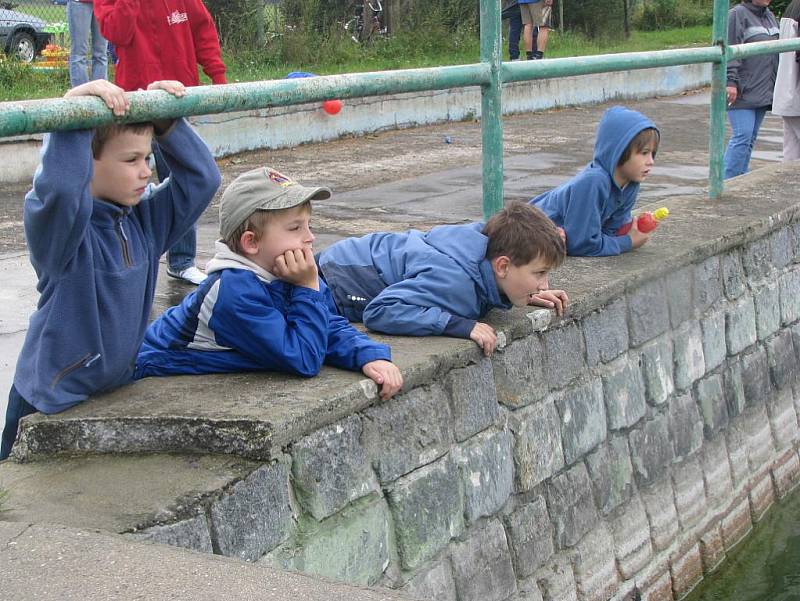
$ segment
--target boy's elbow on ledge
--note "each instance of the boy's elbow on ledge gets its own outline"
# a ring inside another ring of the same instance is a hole
[[[321,370],[324,361],[321,359],[310,362],[303,362],[305,363],[290,366],[288,371],[295,375],[305,378],[311,378],[317,376]]]

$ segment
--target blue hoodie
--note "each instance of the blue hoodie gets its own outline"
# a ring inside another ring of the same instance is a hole
[[[485,224],[474,223],[466,225],[437,226],[427,233],[414,230],[403,233],[379,233],[339,241],[320,254],[319,265],[341,314],[351,321],[362,321],[371,330],[392,334],[421,336],[443,334],[467,339],[477,320],[494,307],[509,309],[512,305],[500,295],[492,267],[486,256],[488,238],[481,233]]]
[[[640,186],[638,182],[630,182],[621,189],[614,180],[613,175],[621,157],[632,140],[644,129],[656,128],[654,123],[639,112],[618,106],[607,109],[598,126],[593,161],[575,177],[558,187],[533,198],[530,203],[539,208],[559,226],[566,230],[567,254],[573,256],[611,256],[630,251],[632,247],[630,235],[617,236],[616,231],[623,225],[631,221],[631,212],[636,200]]]
[[[43,413],[56,413],[79,403],[94,393],[112,389],[131,381],[136,355],[147,325],[152,304],[160,256],[184,235],[206,208],[220,184],[220,173],[206,145],[181,118],[167,134],[157,139],[173,174],[159,186],[148,185],[138,206],[124,207],[92,197],[90,190],[92,175],[91,130],[53,133],[45,137],[41,163],[24,204],[24,223],[30,258],[38,277],[39,303],[33,315],[17,365],[14,385],[25,400]]]
[[[316,376],[324,362],[345,369],[358,370],[371,361],[392,359],[389,347],[376,342],[357,330],[336,312],[330,292],[322,281],[318,291],[281,281],[250,260],[232,251],[222,242],[216,242],[217,253],[207,266],[208,278],[179,305],[169,309],[149,327],[137,359],[136,378],[177,374],[202,374],[265,370],[285,372],[307,377]]]

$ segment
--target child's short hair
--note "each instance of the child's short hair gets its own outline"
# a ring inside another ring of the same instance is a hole
[[[98,159],[101,154],[103,149],[108,141],[124,132],[129,131],[138,134],[142,134],[149,130],[152,131],[154,126],[151,122],[140,122],[138,123],[112,123],[99,127],[94,130],[94,134],[91,145],[93,158]]]
[[[646,147],[651,147],[653,156],[655,158],[658,148],[660,140],[660,133],[658,129],[654,128],[645,128],[638,133],[628,145],[618,161],[618,165],[621,165],[628,161],[634,152],[640,152]]]
[[[241,237],[247,231],[253,232],[256,241],[260,240],[263,233],[271,219],[277,214],[290,209],[275,209],[271,210],[261,209],[257,209],[243,222],[232,232],[223,238],[223,242],[227,245],[229,249],[238,254],[245,254],[241,244]],[[311,212],[311,201],[307,200],[296,207]]]
[[[552,269],[562,264],[566,255],[565,244],[555,225],[540,209],[523,202],[515,201],[505,207],[489,219],[482,232],[489,238],[486,256],[489,261],[499,256],[508,256],[514,266],[521,266],[537,259],[543,260]]]

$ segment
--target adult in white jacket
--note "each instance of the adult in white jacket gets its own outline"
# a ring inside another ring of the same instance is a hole
[[[800,62],[800,52],[788,52],[780,54],[778,71],[774,91],[772,113],[782,116],[784,133],[783,156],[785,161],[800,159]],[[800,19],[800,0],[792,0],[784,13],[780,23],[780,39],[793,39],[798,38],[798,23]]]

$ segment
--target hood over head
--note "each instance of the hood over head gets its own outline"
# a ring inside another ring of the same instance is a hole
[[[608,173],[612,180],[617,165],[625,150],[633,139],[643,130],[649,128],[658,129],[651,120],[639,112],[620,106],[615,106],[606,111],[600,121],[597,130],[593,160],[593,166],[598,166]]]

